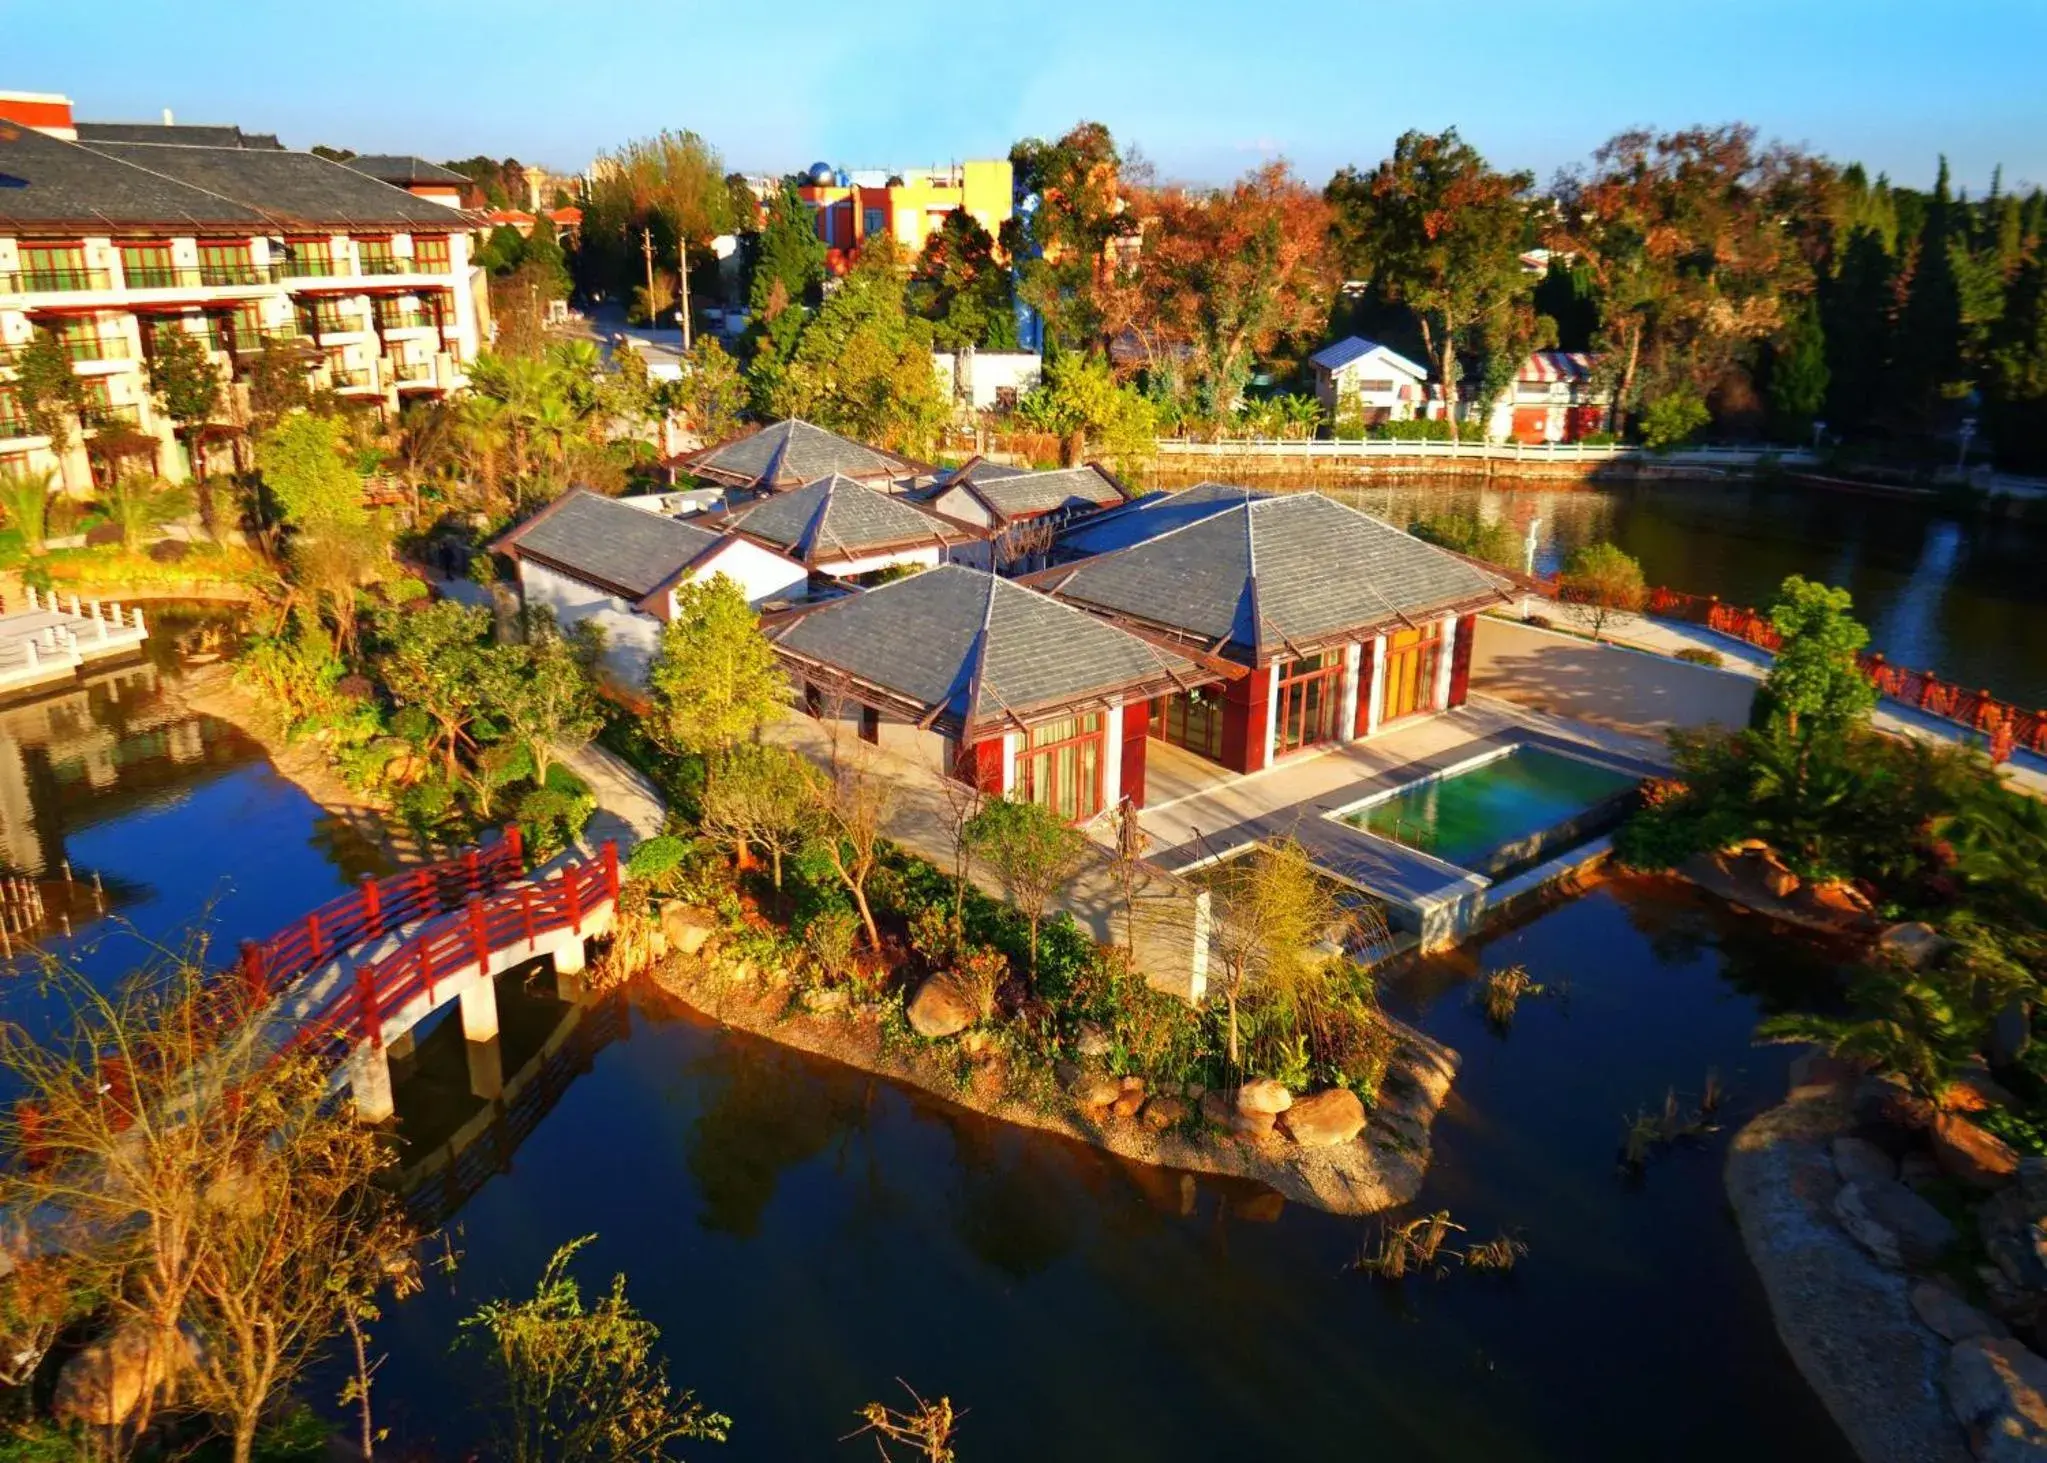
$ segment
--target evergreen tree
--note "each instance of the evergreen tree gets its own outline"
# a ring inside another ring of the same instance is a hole
[[[1828,365],[1827,417],[1836,432],[1847,436],[1865,428],[1880,418],[1890,383],[1895,330],[1893,308],[1897,290],[1896,265],[1876,224],[1856,224],[1839,256],[1836,275],[1822,282],[1820,298]]]
[[[1961,294],[1953,256],[1957,218],[1950,190],[1948,163],[1943,155],[1934,192],[1924,210],[1910,282],[1900,322],[1895,365],[1899,384],[1898,406],[1914,420],[1927,427],[1937,422],[1942,403],[1966,392]]]
[[[2006,298],[2002,317],[1994,334],[1986,366],[1986,423],[2001,467],[2019,472],[2047,472],[2047,260],[2036,254],[2019,272]]]
[[[553,222],[545,212],[536,213],[531,235],[524,241],[521,263],[532,265],[534,278],[541,288],[542,297],[548,300],[565,299],[569,293],[570,277],[566,253],[560,243]]]
[[[477,262],[493,274],[504,275],[516,270],[525,257],[526,241],[510,224],[500,224],[494,228],[477,255]]]
[[[948,213],[940,229],[930,236],[913,270],[908,290],[911,309],[933,324],[934,343],[942,350],[957,351],[968,347],[995,350],[1015,350],[1018,346],[1012,290],[1008,271],[996,260],[993,236],[963,208]]]
[[[1810,299],[1789,320],[1783,333],[1772,343],[1768,359],[1768,400],[1773,431],[1779,441],[1803,443],[1811,436],[1814,421],[1826,402],[1829,383],[1826,343],[1818,302]]]

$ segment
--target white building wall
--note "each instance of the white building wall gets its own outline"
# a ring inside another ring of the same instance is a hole
[[[549,607],[564,628],[585,622],[595,623],[604,633],[603,670],[623,686],[644,687],[648,668],[659,641],[662,625],[658,618],[636,611],[628,601],[552,569],[521,558],[519,565],[521,595],[525,605]]]
[[[1102,746],[1102,806],[1105,811],[1114,809],[1121,800],[1120,773],[1122,756],[1124,704],[1122,696],[1116,696],[1104,716],[1104,738]]]
[[[695,578],[721,573],[738,584],[751,604],[757,607],[763,602],[788,597],[804,587],[808,579],[808,571],[798,563],[748,540],[732,538],[700,565],[690,577]]]
[[[1441,645],[1435,673],[1433,704],[1436,709],[1446,708],[1448,702],[1453,670],[1453,661],[1458,625],[1456,616],[1449,616],[1444,618]]]
[[[1020,396],[1039,384],[1042,374],[1042,359],[1037,353],[978,351],[955,353],[933,351],[933,363],[945,398],[977,412],[995,408],[1007,391]]]
[[[949,487],[930,501],[929,508],[945,517],[984,528],[992,527],[992,518],[982,503],[963,486]]]
[[[921,568],[935,567],[944,560],[944,549],[936,543],[926,546],[885,554],[861,556],[820,562],[818,568],[821,572],[849,578],[898,565],[915,565]]]
[[[1354,740],[1360,689],[1362,651],[1359,643],[1353,642],[1346,645],[1340,711],[1339,740]]]
[[[1373,640],[1373,665],[1369,689],[1367,735],[1375,734],[1379,730],[1383,706],[1385,668],[1387,648],[1387,637],[1381,634]]]

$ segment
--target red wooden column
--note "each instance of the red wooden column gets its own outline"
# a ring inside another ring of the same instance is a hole
[[[1267,765],[1266,755],[1273,667],[1267,665],[1255,668],[1248,675],[1225,684],[1222,706],[1222,762],[1231,769],[1243,773],[1259,771]]]
[[[1379,640],[1375,635],[1360,641],[1357,691],[1354,722],[1351,735],[1354,739],[1366,737],[1371,729],[1371,706]]]
[[[1121,749],[1120,784],[1121,796],[1140,809],[1145,805],[1145,785],[1148,738],[1151,704],[1147,701],[1125,701],[1122,710],[1123,743]]]
[[[1475,613],[1458,616],[1452,650],[1451,672],[1447,706],[1454,707],[1465,705],[1468,699],[1471,665],[1477,617]]]

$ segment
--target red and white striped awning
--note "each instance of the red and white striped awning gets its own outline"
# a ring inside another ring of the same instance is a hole
[[[1523,366],[1517,378],[1520,383],[1543,384],[1562,382],[1579,383],[1589,379],[1594,365],[1594,356],[1584,352],[1543,351],[1531,354]]]

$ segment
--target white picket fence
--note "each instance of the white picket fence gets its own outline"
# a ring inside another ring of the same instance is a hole
[[[1549,463],[1644,461],[1668,464],[1752,467],[1767,458],[1785,466],[1815,466],[1819,459],[1810,450],[1754,447],[1701,446],[1657,452],[1638,446],[1571,443],[1544,444],[1382,439],[1343,440],[1323,439],[1230,439],[1211,441],[1177,438],[1158,441],[1160,455],[1250,457],[1344,460],[1381,459],[1461,459],[1498,462]]]

